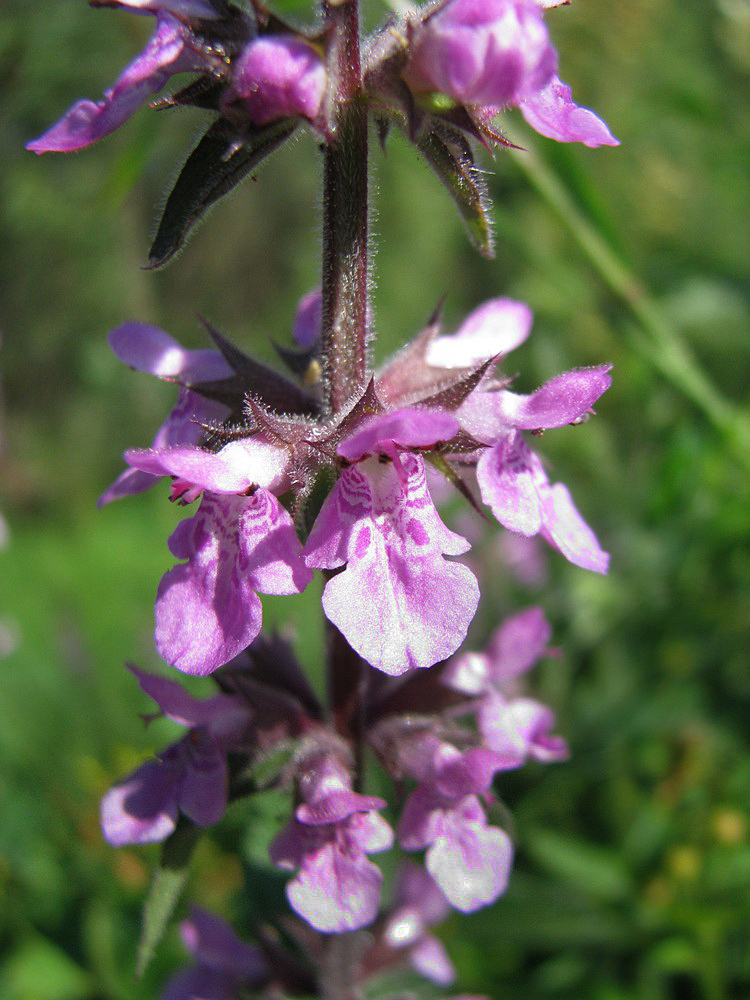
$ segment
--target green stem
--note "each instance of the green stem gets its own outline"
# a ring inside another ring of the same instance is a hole
[[[332,413],[340,412],[351,398],[365,389],[367,364],[368,228],[368,125],[366,108],[360,99],[361,83],[358,6],[356,0],[345,0],[339,4],[323,3],[324,19],[329,32],[328,70],[332,93],[329,117],[332,136],[325,148],[323,204],[322,343],[323,365],[329,408]]]
[[[616,254],[577,206],[551,168],[536,154],[525,135],[518,143],[524,148],[511,152],[514,163],[553,210],[610,289],[627,305],[638,324],[640,334],[635,337],[635,345],[663,375],[704,413],[713,426],[729,439],[746,464],[750,464],[750,421],[747,415],[725,398],[706,375],[690,348],[637,278]]]

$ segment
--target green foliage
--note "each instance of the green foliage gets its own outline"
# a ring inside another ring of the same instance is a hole
[[[549,583],[540,589],[497,567],[499,533],[493,527],[472,552],[488,598],[471,639],[478,646],[500,617],[525,604],[543,602],[563,653],[535,678],[539,694],[554,704],[573,749],[571,762],[505,776],[497,787],[515,817],[517,868],[507,896],[493,909],[451,920],[443,933],[461,973],[461,990],[512,1000],[725,1000],[750,994],[750,759],[746,726],[750,704],[750,492],[744,440],[680,381],[648,323],[684,344],[718,394],[719,408],[747,418],[750,228],[750,107],[747,103],[750,39],[742,3],[643,0],[618,5],[578,2],[547,14],[562,55],[561,73],[581,102],[598,110],[623,142],[619,149],[590,151],[535,140],[535,153],[571,201],[567,208],[540,196],[517,154],[498,153],[489,178],[498,257],[486,262],[466,246],[460,220],[434,175],[396,135],[376,162],[376,310],[380,358],[417,331],[445,293],[448,329],[482,299],[503,293],[530,301],[537,317],[534,335],[509,362],[523,392],[565,368],[613,360],[615,384],[588,425],[547,434],[539,447],[613,554],[611,575],[602,581],[543,553]],[[239,345],[275,362],[271,340],[286,344],[297,298],[318,281],[317,150],[309,135],[287,145],[258,176],[222,201],[174,266],[156,274],[143,272],[155,208],[207,118],[199,111],[139,115],[108,140],[77,156],[34,158],[21,147],[81,95],[97,96],[144,41],[147,20],[89,8],[76,0],[5,1],[0,12],[0,137],[5,159],[0,181],[0,370],[5,398],[2,510],[10,525],[9,546],[0,553],[0,789],[0,995],[11,1000],[152,999],[182,953],[170,932],[141,983],[134,976],[141,906],[157,854],[106,848],[98,831],[98,797],[174,732],[163,720],[144,730],[137,715],[149,708],[122,662],[158,668],[151,641],[153,591],[170,560],[164,540],[180,514],[165,503],[165,489],[97,512],[95,499],[119,470],[119,451],[148,442],[174,392],[122,367],[106,348],[105,331],[132,317],[161,325],[193,347],[205,342],[195,314],[202,313]],[[263,859],[288,803],[272,791],[232,806],[225,825],[198,846],[188,894],[219,913],[252,919],[283,901],[283,878]],[[301,654],[320,649],[319,588],[299,598],[263,599],[267,622],[296,626]],[[309,6],[293,0],[284,12],[301,19]]]

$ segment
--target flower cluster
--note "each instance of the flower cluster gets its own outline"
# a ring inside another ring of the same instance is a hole
[[[454,972],[442,945],[427,930],[453,908],[467,913],[498,899],[507,885],[513,855],[509,833],[489,821],[494,779],[529,760],[552,761],[566,757],[565,743],[551,733],[555,721],[549,709],[523,695],[518,678],[549,651],[550,627],[538,607],[514,616],[499,627],[484,652],[460,654],[439,668],[375,684],[360,706],[365,723],[362,736],[399,788],[405,788],[395,834],[381,812],[388,804],[381,798],[359,793],[352,788],[352,761],[346,741],[330,732],[287,642],[261,639],[215,675],[222,693],[196,700],[175,683],[131,668],[142,688],[167,716],[189,728],[186,736],[107,793],[102,804],[102,825],[108,840],[116,846],[166,840],[180,816],[201,827],[218,822],[231,799],[248,792],[236,777],[255,773],[259,760],[268,761],[281,746],[287,749],[287,762],[267,774],[267,784],[250,786],[257,793],[270,786],[289,786],[295,802],[290,819],[269,846],[271,862],[294,873],[285,890],[293,910],[321,935],[374,926],[372,940],[360,964],[364,979],[395,963],[409,962],[419,973],[442,985],[452,982]],[[230,982],[260,973],[266,968],[255,953],[226,936],[208,915],[197,914],[187,926],[189,945],[199,964],[173,982],[166,996],[179,997],[186,981]],[[379,918],[382,875],[368,855],[390,849],[396,839],[404,851],[424,853],[424,866],[406,863],[396,884],[392,904]],[[208,939],[223,942],[209,949]]]
[[[582,421],[610,383],[607,365],[561,374],[530,395],[516,394],[494,371],[499,356],[529,335],[530,315],[524,305],[500,298],[479,307],[452,336],[441,336],[437,322],[374,376],[365,394],[336,418],[319,415],[303,384],[287,383],[280,374],[267,372],[218,338],[224,352],[185,351],[160,330],[131,323],[115,331],[109,339],[118,356],[136,368],[179,383],[180,399],[150,448],[125,453],[130,469],[104,494],[105,501],[169,476],[173,498],[185,504],[203,497],[196,513],[177,527],[168,545],[179,562],[160,582],[156,606],[156,645],[168,663],[190,673],[206,675],[239,654],[261,631],[261,605],[256,593],[285,594],[302,592],[318,568],[328,574],[323,597],[324,612],[366,662],[391,675],[429,666],[453,654],[464,638],[479,601],[478,584],[469,569],[451,558],[467,551],[470,543],[444,526],[429,495],[425,463],[436,466],[476,504],[485,503],[503,526],[527,536],[539,533],[574,564],[605,573],[608,560],[562,484],[551,484],[540,459],[531,449],[523,433]],[[323,472],[335,478],[303,544],[295,529]],[[312,412],[288,415],[308,404]]]

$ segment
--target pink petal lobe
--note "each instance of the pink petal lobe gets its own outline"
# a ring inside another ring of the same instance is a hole
[[[533,607],[511,617],[500,626],[493,635],[487,650],[490,676],[493,682],[498,683],[518,676],[528,670],[545,652],[551,637],[551,627],[540,607]]]
[[[619,145],[619,141],[612,135],[607,126],[594,112],[576,105],[572,100],[570,87],[560,81],[556,76],[543,89],[526,97],[520,103],[521,112],[530,126],[543,136],[562,142],[580,142],[591,148]]]
[[[352,463],[374,454],[392,455],[395,449],[402,450],[413,448],[430,448],[441,442],[449,440],[458,432],[459,426],[455,417],[445,411],[421,409],[412,407],[393,411],[370,418],[338,447],[337,453]]]
[[[510,530],[529,536],[536,534],[542,528],[542,508],[536,484],[537,472],[533,456],[519,434],[510,434],[483,453],[477,465],[477,478],[482,499],[491,509],[498,521]]]
[[[528,396],[516,394],[506,390],[499,393],[497,397],[503,419],[512,427],[530,430],[560,427],[579,419],[589,412],[592,406],[611,385],[611,377],[607,374],[612,365],[603,365],[595,368],[581,369],[562,374],[550,380],[535,392]]]
[[[233,376],[233,371],[220,353],[211,349],[188,350],[184,348],[170,335],[159,328],[143,323],[131,321],[111,331],[108,337],[110,347],[119,360],[135,369],[163,379],[181,379],[188,382],[221,380]]]
[[[324,611],[352,645],[369,663],[394,676],[416,667],[426,667],[450,655],[463,640],[478,603],[478,586],[472,573],[460,564],[446,561],[441,553],[457,554],[469,547],[465,540],[449,531],[439,518],[427,490],[422,458],[405,453],[400,459],[408,481],[403,485],[393,465],[372,460],[346,470],[325,503],[306,545],[306,564],[329,569],[346,562],[346,570],[327,582],[323,598]]]
[[[426,867],[452,905],[463,912],[471,912],[496,900],[506,890],[512,859],[512,846],[509,838],[505,832],[496,828],[473,824],[457,824],[449,836],[440,837],[429,849],[426,856]]]
[[[543,536],[572,563],[595,572],[606,574],[609,566],[609,554],[602,550],[593,532],[583,519],[574,504],[567,488],[560,482],[549,488],[543,498],[544,518]]]
[[[531,310],[524,303],[506,298],[496,298],[485,303],[476,309],[468,316],[455,334],[436,338],[429,346],[427,354],[427,363],[433,366],[448,368],[472,367],[498,355],[508,353],[526,340],[530,332],[533,320]]]
[[[185,27],[168,13],[159,14],[156,31],[144,51],[130,64],[100,102],[82,100],[73,105],[61,119],[39,138],[27,144],[27,148],[35,153],[54,152],[69,152],[81,149],[113,132],[121,125],[153,94],[159,91],[174,73],[200,67],[201,61],[185,55]]]
[[[156,642],[159,653],[171,664],[188,673],[203,675],[210,673],[244,649],[257,636],[261,626],[261,604],[254,591],[276,594],[300,593],[312,577],[301,558],[301,549],[291,518],[272,494],[260,488],[252,497],[220,497],[206,494],[196,515],[178,525],[170,540],[170,549],[177,558],[189,560],[169,571],[159,585],[156,608]]]

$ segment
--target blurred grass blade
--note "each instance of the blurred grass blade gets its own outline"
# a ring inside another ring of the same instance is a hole
[[[551,167],[535,152],[533,140],[523,136],[523,149],[508,151],[513,161],[557,215],[606,284],[629,308],[639,326],[633,338],[636,348],[681,392],[692,401],[730,442],[746,468],[750,467],[750,418],[724,397],[706,374],[689,347],[636,276],[612,249],[597,229],[578,207]],[[521,140],[511,136],[514,143],[521,144]]]
[[[164,844],[159,865],[154,873],[148,896],[144,906],[142,927],[138,950],[136,971],[139,977],[143,974],[163,936],[186,882],[193,850],[201,834],[201,829],[183,817],[173,833]]]

